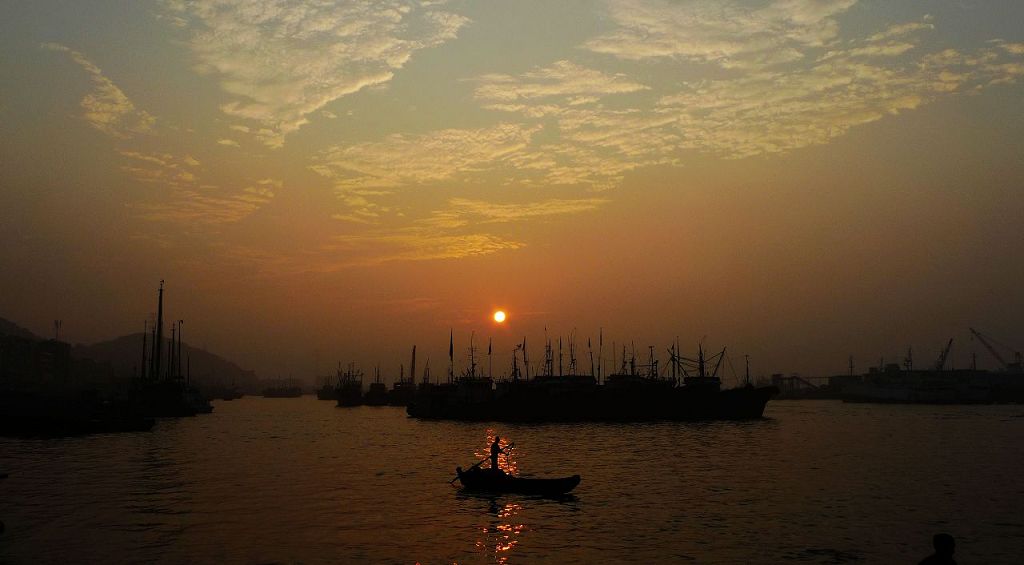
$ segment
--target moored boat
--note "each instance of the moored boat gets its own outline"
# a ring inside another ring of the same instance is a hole
[[[360,370],[356,369],[354,363],[350,363],[347,370],[340,375],[337,387],[337,407],[348,407],[359,406],[363,404],[362,381],[363,374]]]

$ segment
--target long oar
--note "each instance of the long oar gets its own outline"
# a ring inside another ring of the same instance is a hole
[[[489,459],[491,459],[489,455],[482,459],[466,470],[467,472],[478,467]],[[505,448],[510,450],[514,447],[515,443],[511,443]],[[454,483],[459,478],[458,475],[450,481],[450,484]]]

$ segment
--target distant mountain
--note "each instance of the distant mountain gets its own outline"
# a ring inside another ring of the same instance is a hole
[[[186,367],[190,367],[191,378],[201,385],[235,385],[244,390],[253,390],[256,386],[257,381],[254,371],[245,370],[234,363],[215,354],[183,343],[181,357],[183,377],[186,372]],[[137,333],[90,345],[77,345],[72,348],[72,356],[78,359],[91,359],[98,362],[108,362],[113,368],[116,376],[120,378],[128,378],[136,374],[142,359],[143,334]],[[166,368],[166,355],[169,341],[164,342],[164,365]]]
[[[0,317],[0,335],[8,335],[27,339],[38,340],[44,339],[37,336],[30,331],[10,321]]]
[[[72,378],[80,383],[84,382],[91,383],[123,381],[136,375],[142,360],[143,337],[141,332],[89,345],[75,345],[70,348]],[[198,385],[211,385],[234,386],[243,391],[257,391],[260,387],[254,371],[243,369],[234,363],[218,355],[183,343],[181,356],[183,377],[190,370],[191,377]],[[0,318],[0,335],[36,341],[46,340],[13,322]],[[165,340],[164,348],[165,368],[169,340]]]

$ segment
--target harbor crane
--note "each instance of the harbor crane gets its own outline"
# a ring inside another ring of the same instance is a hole
[[[969,329],[973,336],[976,337],[1005,370],[1013,370],[1020,371],[1022,364],[1020,351],[1014,353],[1015,359],[1012,363],[1005,360],[992,343],[992,338],[986,336],[972,327]]]

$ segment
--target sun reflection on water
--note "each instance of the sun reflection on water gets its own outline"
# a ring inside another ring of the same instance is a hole
[[[526,525],[515,520],[522,509],[522,505],[512,502],[499,504],[496,499],[491,499],[489,513],[494,517],[487,525],[481,528],[482,539],[478,539],[475,544],[477,550],[496,563],[500,565],[507,563],[512,551],[519,543],[519,536],[528,529]]]
[[[515,443],[510,441],[506,438],[501,438],[499,444],[503,451],[498,460],[500,469],[509,474],[518,475],[519,469],[517,458],[518,448],[512,447]],[[474,451],[474,455],[479,459],[486,459],[490,457],[490,447],[494,440],[496,434],[496,430],[489,428],[486,431],[486,439],[482,447]],[[485,462],[480,466],[484,467],[489,466],[489,462]]]

